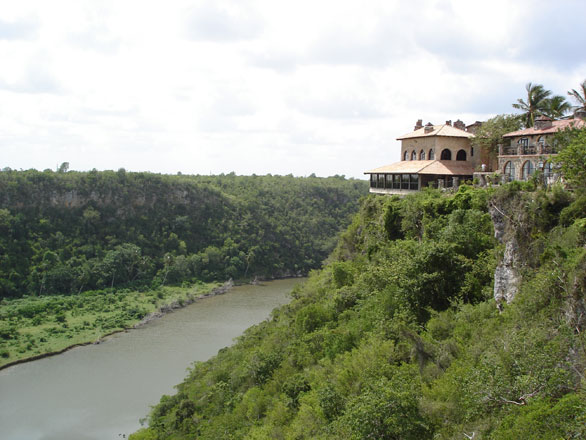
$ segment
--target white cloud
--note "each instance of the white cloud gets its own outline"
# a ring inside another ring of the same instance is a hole
[[[251,39],[259,35],[262,30],[263,24],[260,18],[253,9],[243,4],[245,2],[215,2],[209,1],[195,7],[189,12],[186,27],[186,32],[187,36],[195,40],[207,40],[219,42],[226,42]]]
[[[0,19],[0,40],[28,40],[33,39],[37,36],[38,30],[38,23],[36,19],[30,17],[13,21],[4,20]]]
[[[265,174],[326,175],[340,174],[362,177],[362,171],[399,159],[396,137],[409,131],[418,118],[437,123],[460,118],[468,122],[513,110],[510,104],[523,94],[525,82],[537,82],[563,95],[586,77],[586,63],[579,54],[585,42],[579,21],[586,11],[586,5],[576,0],[562,0],[554,5],[542,0],[476,2],[467,0],[418,0],[411,2],[383,0],[300,0],[293,2],[254,0],[221,2],[169,0],[165,3],[105,0],[98,3],[87,0],[47,2],[24,0],[7,4],[0,22],[0,103],[0,167],[45,169],[67,160],[73,169],[108,169],[149,170],[157,172]]]

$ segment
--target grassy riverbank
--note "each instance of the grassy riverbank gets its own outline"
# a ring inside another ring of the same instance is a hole
[[[163,287],[145,292],[133,291],[127,289],[91,291],[71,296],[60,295],[37,297],[27,297],[16,299],[4,299],[0,301],[0,368],[16,362],[49,354],[63,351],[72,346],[95,342],[106,335],[132,327],[153,313],[193,301],[199,296],[211,293],[214,289],[219,287],[220,283],[200,283],[190,287]]]

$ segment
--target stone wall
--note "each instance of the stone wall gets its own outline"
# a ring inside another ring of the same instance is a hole
[[[435,153],[435,159],[439,161],[441,153],[444,149],[450,149],[452,156],[452,160],[456,160],[457,151],[462,150],[466,151],[467,162],[471,162],[475,166],[480,163],[480,155],[475,151],[474,156],[471,156],[471,148],[469,138],[446,137],[440,136],[431,136],[427,137],[407,139],[402,141],[401,156],[402,161],[406,151],[408,160],[411,160],[411,155],[414,150],[417,154],[417,160],[419,160],[421,150],[425,151],[425,159],[429,161],[429,152],[432,148]]]

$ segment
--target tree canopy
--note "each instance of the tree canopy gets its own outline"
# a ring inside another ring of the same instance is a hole
[[[558,155],[554,157],[554,161],[560,166],[563,177],[570,186],[580,192],[586,192],[586,129],[571,129],[560,133],[556,138],[560,150]]]
[[[576,102],[578,104],[574,107],[577,109],[581,109],[586,111],[586,79],[580,85],[579,90],[573,89],[568,91],[568,95],[572,97]]]
[[[524,123],[526,127],[530,127],[534,125],[535,117],[544,113],[544,112],[548,97],[551,95],[551,91],[545,89],[543,85],[530,83],[526,83],[526,90],[527,96],[525,100],[520,98],[512,106],[517,109],[523,111]]]
[[[498,154],[498,145],[503,143],[503,135],[520,129],[522,125],[522,118],[518,115],[510,115],[505,114],[501,115],[498,115],[484,122],[476,132],[475,137],[470,140],[473,146],[486,149],[493,154]]]
[[[0,174],[0,297],[28,294],[71,294],[83,291],[115,287],[133,287],[246,277],[265,277],[303,274],[320,266],[335,244],[335,237],[358,207],[359,198],[368,192],[367,182],[340,178],[295,178],[291,176],[174,176],[118,171],[65,172],[66,166],[62,165],[59,171],[7,171]]]
[[[523,184],[516,182],[498,189],[474,189],[463,185],[455,195],[428,190],[403,198],[368,196],[323,269],[312,274],[306,284],[292,291],[293,302],[273,312],[272,318],[246,331],[233,347],[223,349],[209,361],[195,364],[174,395],[164,396],[149,414],[148,427],[132,435],[131,440],[234,439],[458,439],[462,438],[515,439],[583,438],[586,434],[586,403],[584,391],[585,337],[586,319],[583,314],[586,258],[583,202],[559,188],[554,191],[521,191]],[[520,218],[527,238],[518,244],[525,261],[518,297],[499,312],[492,297],[493,270],[504,252],[496,242],[487,205],[496,204],[509,218]],[[566,216],[566,227],[559,221]]]
[[[527,95],[526,99],[518,99],[516,103],[512,104],[513,108],[523,111],[521,115],[526,128],[534,126],[536,116],[543,115],[555,119],[562,117],[571,110],[571,106],[564,97],[559,95],[551,96],[552,92],[545,89],[543,85],[539,84],[534,84],[530,82],[526,84],[526,91]]]

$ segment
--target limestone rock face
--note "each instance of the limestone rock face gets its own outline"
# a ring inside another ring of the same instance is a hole
[[[505,244],[505,248],[503,256],[501,260],[496,267],[494,277],[494,297],[498,305],[504,302],[509,303],[513,301],[519,290],[519,286],[521,278],[519,273],[520,259],[519,244],[515,234],[512,231],[513,226],[508,218],[497,206],[491,204],[489,211],[494,225],[495,237],[499,242]]]
[[[497,266],[495,270],[494,281],[494,297],[498,304],[503,302],[510,303],[515,297],[519,289],[520,278],[518,270],[518,253],[519,247],[516,239],[511,239],[505,243],[505,251],[502,259]]]

